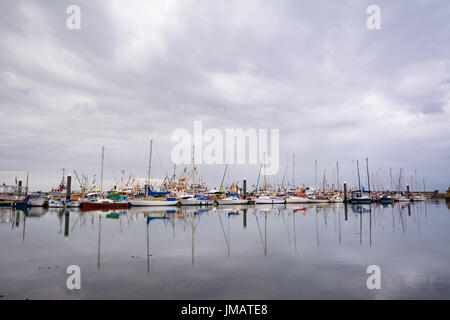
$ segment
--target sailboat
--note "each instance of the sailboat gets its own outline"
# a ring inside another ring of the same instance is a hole
[[[156,192],[151,189],[150,182],[150,175],[152,155],[152,146],[153,140],[150,140],[150,153],[148,171],[148,179],[146,189],[146,197],[137,197],[129,201],[131,206],[174,206],[177,204],[177,200],[174,198],[170,198],[166,196],[171,192]]]
[[[235,205],[248,204],[248,199],[242,199],[236,196],[229,196],[221,199],[217,199],[215,200],[218,205]]]
[[[278,197],[274,195],[261,195],[255,199],[255,204],[283,204],[285,203],[285,199]]]
[[[355,191],[352,191],[352,195],[351,202],[354,203],[364,204],[367,203],[371,203],[371,201],[372,201],[370,196],[365,196],[362,190],[361,189],[360,177],[359,168],[359,162],[357,159],[357,166],[358,178],[359,190]],[[370,181],[369,183],[369,190],[370,188]],[[367,162],[367,157],[366,160]]]

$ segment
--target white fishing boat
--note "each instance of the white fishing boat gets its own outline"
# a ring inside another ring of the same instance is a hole
[[[288,203],[308,203],[309,201],[307,197],[306,196],[304,197],[293,196],[289,196],[285,198],[287,204]]]
[[[262,195],[264,196],[259,196],[259,197],[255,199],[255,204],[283,204],[285,203],[285,199],[284,198],[280,198],[276,196],[272,195]]]
[[[229,196],[231,197],[228,197],[220,199],[216,199],[217,204],[220,205],[229,205],[244,204],[248,204],[248,199],[242,199],[238,197],[234,196]]]
[[[196,195],[198,196],[190,195],[186,195],[178,198],[178,202],[182,204],[180,205],[192,205],[196,206],[207,205],[211,205],[213,204],[213,200],[209,198],[202,196]]]
[[[351,200],[352,204],[353,203],[367,204],[372,202],[372,199],[368,196],[358,195],[360,196],[353,197]]]
[[[47,200],[47,199],[45,196],[41,195],[31,195],[28,201],[28,206],[35,207],[43,207],[45,204]]]
[[[392,196],[388,195],[385,194],[378,198],[378,201],[383,204],[387,204],[392,203],[394,202],[394,198]]]
[[[341,196],[337,195],[333,196],[329,199],[330,204],[331,203],[342,203],[344,200]]]
[[[65,207],[64,203],[58,200],[52,199],[50,199],[48,205],[51,208],[63,208]]]
[[[414,195],[412,199],[412,201],[417,202],[421,201],[425,201],[426,200],[424,196],[420,194],[421,195]]]
[[[409,202],[412,200],[408,197],[403,195],[396,195],[395,197],[395,201],[400,202]]]
[[[175,198],[171,198],[151,197],[145,197],[141,198],[136,198],[129,201],[132,207],[133,206],[175,206],[178,202]]]
[[[81,206],[81,201],[78,199],[71,199],[73,200],[68,201],[66,206],[69,207],[73,208],[77,208]]]

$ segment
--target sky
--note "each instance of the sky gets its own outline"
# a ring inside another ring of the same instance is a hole
[[[204,129],[217,129],[224,133],[226,129],[279,129],[279,150],[280,168],[277,174],[266,177],[270,183],[290,181],[315,185],[315,159],[318,164],[318,180],[321,184],[325,173],[327,183],[336,183],[336,162],[340,162],[340,180],[356,185],[356,160],[359,160],[362,180],[367,156],[370,172],[377,184],[388,188],[390,167],[395,181],[403,167],[403,183],[415,183],[415,172],[422,188],[424,178],[427,190],[446,189],[449,185],[450,125],[450,1],[424,1],[287,1],[188,0],[178,1],[45,1],[1,0],[0,8],[0,183],[13,184],[16,177],[24,180],[28,171],[31,190],[46,190],[59,184],[63,168],[100,179],[101,149],[105,145],[104,184],[110,186],[125,172],[124,176],[146,177],[149,158],[149,140],[153,139],[152,178],[173,175],[172,151],[176,143],[171,140],[172,133],[179,128],[193,131],[194,121],[202,121]],[[229,165],[225,182],[240,181],[246,176],[250,184],[256,184],[260,165]],[[198,173],[210,187],[219,187],[226,164],[209,165],[197,165]],[[380,30],[371,30],[366,27],[368,5],[379,5],[381,24]],[[66,8],[78,4],[81,14],[79,30],[68,29]],[[178,165],[175,173],[180,174],[185,165]],[[296,159],[294,173],[292,166],[293,153]]]

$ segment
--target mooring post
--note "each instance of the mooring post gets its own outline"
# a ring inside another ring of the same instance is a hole
[[[345,218],[346,223],[348,220],[348,210],[347,205],[348,205],[346,201],[344,204]]]
[[[246,199],[247,197],[247,190],[246,179],[244,176],[243,183],[243,198]]]
[[[71,175],[69,174],[67,175],[67,179],[66,196],[66,203],[67,205],[70,201],[71,193]]]
[[[407,197],[411,196],[410,195],[410,188],[408,183],[407,185]]]
[[[69,227],[70,211],[68,210],[66,210],[65,215],[65,228],[64,235],[65,239],[67,239],[69,234]]]
[[[22,192],[22,180],[19,180],[18,183],[18,196],[21,196]]]
[[[244,230],[246,229],[247,225],[247,208],[244,208],[243,211],[243,226]]]
[[[347,184],[344,180],[344,202],[347,202]]]

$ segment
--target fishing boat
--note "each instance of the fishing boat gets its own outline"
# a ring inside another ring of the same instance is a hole
[[[215,200],[218,205],[229,205],[244,204],[248,204],[248,199],[242,199],[236,196],[231,196],[224,198]]]
[[[395,197],[395,201],[398,202],[410,202],[411,200],[410,198],[404,195],[397,194]]]
[[[129,202],[127,201],[118,201],[109,199],[105,199],[91,200],[85,199],[81,201],[81,209],[84,210],[96,210],[109,209],[124,208],[128,208],[129,206]]]
[[[352,203],[363,204],[370,204],[372,201],[371,197],[367,196],[362,195],[364,194],[359,193],[350,199]]]
[[[302,197],[293,195],[291,196],[289,196],[285,198],[286,203],[308,203],[309,201],[309,199],[305,196]]]
[[[417,202],[424,201],[426,200],[424,196],[421,194],[417,195],[415,195],[412,197],[412,201]]]
[[[200,195],[183,195],[178,198],[178,202],[182,205],[211,205],[213,204],[213,200],[207,197]]]
[[[329,200],[330,203],[341,203],[345,200],[339,195],[333,195]]]
[[[78,199],[70,199],[66,204],[67,207],[76,208],[81,207],[81,201]]]
[[[177,205],[178,200],[177,202],[176,198],[162,197],[143,197],[139,198],[135,198],[129,201],[131,206],[173,206]]]
[[[43,207],[45,204],[47,200],[47,198],[43,195],[31,195],[28,201],[28,206],[35,207]]]
[[[285,199],[277,197],[278,196],[272,195],[264,195],[257,197],[255,200],[255,204],[283,204],[285,203]]]
[[[308,199],[308,203],[328,203],[330,199],[325,196],[309,196]]]
[[[64,208],[65,206],[63,202],[59,200],[55,199],[50,199],[48,203],[49,208]]]
[[[383,195],[377,199],[378,201],[378,202],[386,204],[392,203],[394,202],[394,198],[392,196],[388,195]]]

